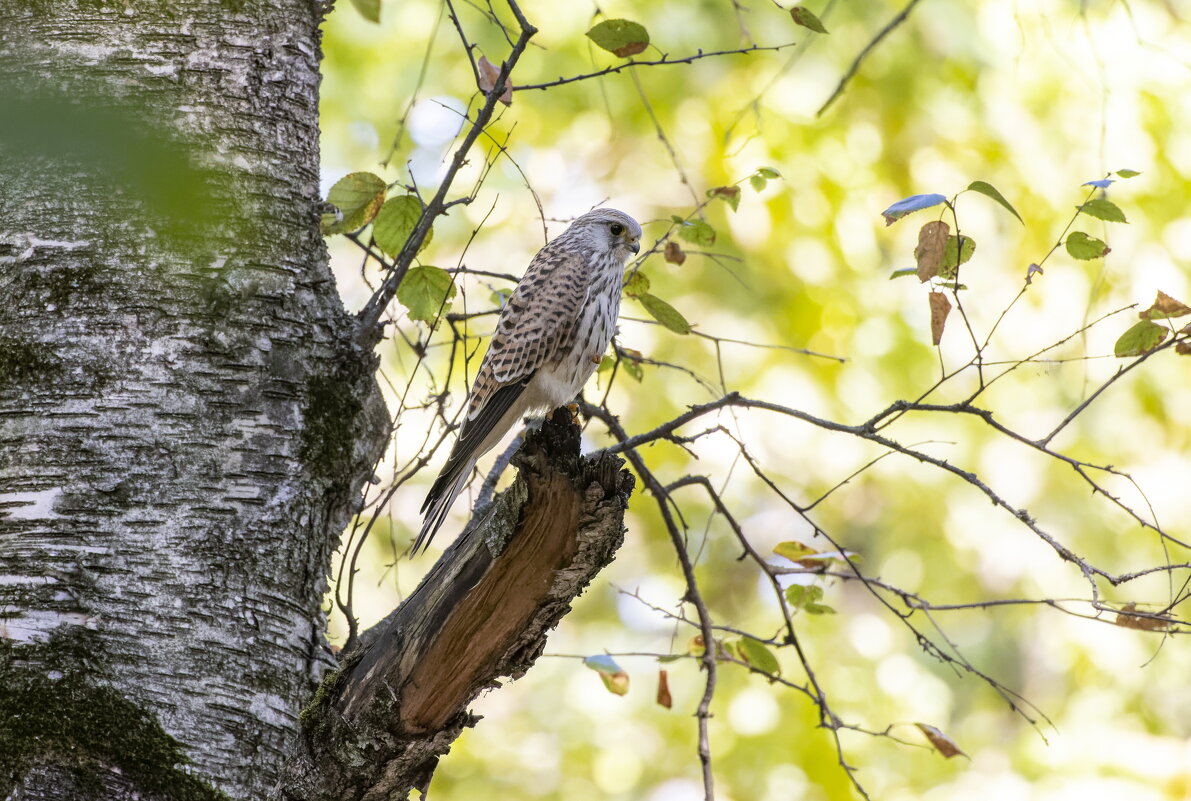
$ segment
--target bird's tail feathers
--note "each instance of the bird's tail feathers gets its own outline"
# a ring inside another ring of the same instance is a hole
[[[461,492],[475,465],[474,460],[468,461],[462,460],[451,466],[448,459],[448,466],[436,480],[426,498],[421,510],[425,515],[424,522],[411,550],[411,555],[415,555],[427,547],[444,520],[455,500]]]

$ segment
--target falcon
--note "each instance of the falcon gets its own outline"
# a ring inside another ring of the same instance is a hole
[[[536,254],[502,311],[495,330],[468,396],[466,413],[450,455],[423,503],[424,522],[411,550],[414,555],[426,547],[437,532],[480,457],[496,445],[526,415],[556,408],[573,400],[596,369],[615,331],[626,261],[640,249],[641,226],[630,216],[615,209],[599,208],[581,216]]]

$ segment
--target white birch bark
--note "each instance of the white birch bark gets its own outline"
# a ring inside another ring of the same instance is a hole
[[[308,0],[270,2],[39,2],[0,0],[0,57],[10,81],[0,102],[0,125],[19,135],[0,140],[0,643],[0,798],[75,799],[92,790],[102,798],[261,798],[273,785],[297,728],[297,716],[328,665],[321,605],[330,554],[350,514],[350,502],[385,442],[388,422],[372,376],[372,357],[352,349],[352,321],[338,300],[318,228],[318,8]],[[214,207],[181,228],[137,188],[138,161],[155,125],[173,134],[189,159],[204,170]],[[55,91],[76,105],[64,115],[80,127],[53,125],[41,149],[18,136],[37,127],[36,113],[55,107]],[[128,126],[128,166],[96,143],[112,118]],[[4,103],[24,113],[5,122]],[[14,102],[25,91],[33,105]]]

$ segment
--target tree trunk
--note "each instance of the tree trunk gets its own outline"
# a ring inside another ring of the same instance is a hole
[[[325,645],[322,605],[331,553],[388,438],[389,421],[357,323],[338,301],[319,229],[317,125],[319,8],[305,0],[268,4],[0,0],[0,280],[5,302],[0,308],[0,796],[31,801],[58,799],[392,798],[426,784],[440,755],[472,720],[466,705],[500,676],[522,674],[540,654],[547,633],[614,553],[623,536],[623,512],[633,481],[616,456],[580,459],[577,428],[563,418],[527,439],[518,481],[441,561],[421,587],[322,683],[335,661]]]
[[[11,798],[261,798],[275,784],[302,707],[332,661],[325,648],[322,603],[330,557],[359,488],[387,441],[388,421],[373,376],[373,357],[352,348],[353,324],[336,295],[318,226],[318,8],[309,0],[272,2],[39,2],[0,0],[0,68],[13,79],[0,85],[0,284],[5,302],[0,307],[0,796]]]

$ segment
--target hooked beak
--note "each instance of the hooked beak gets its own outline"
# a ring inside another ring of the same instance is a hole
[[[631,241],[627,243],[628,249],[634,254],[638,254],[640,249],[640,245],[638,241]]]

